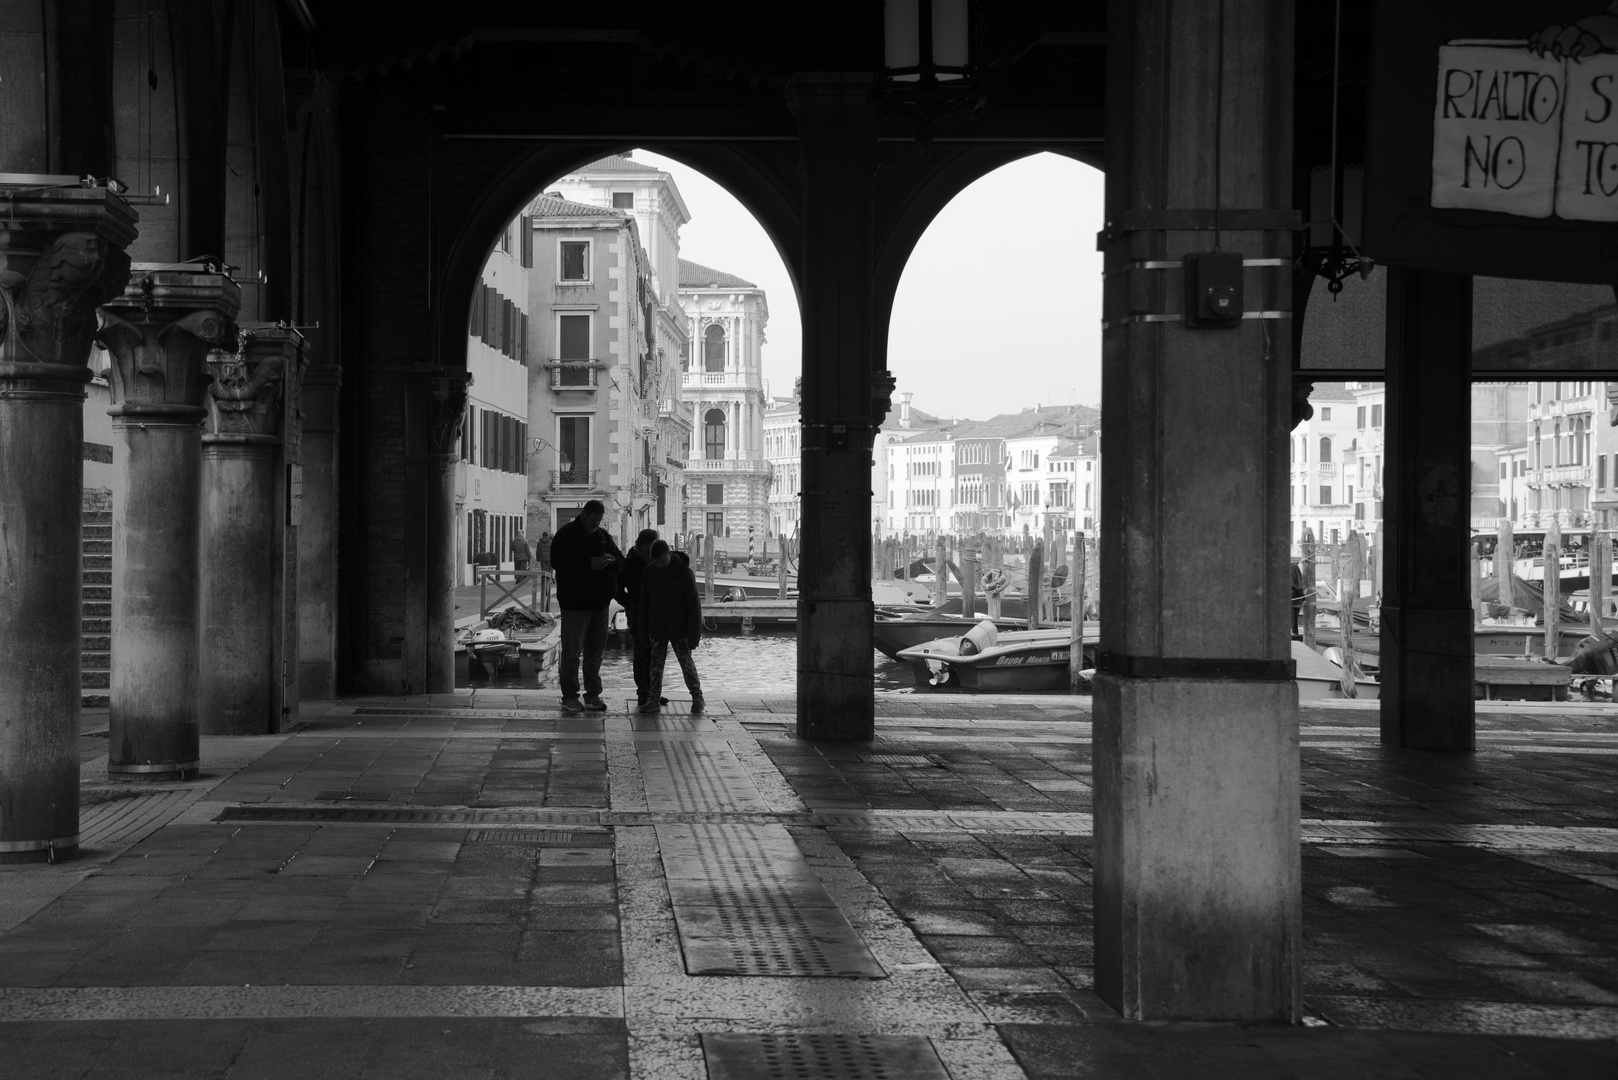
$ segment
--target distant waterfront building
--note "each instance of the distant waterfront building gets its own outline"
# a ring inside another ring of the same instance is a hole
[[[791,537],[796,534],[799,522],[801,483],[801,426],[800,400],[796,387],[792,397],[767,397],[763,423],[764,454],[771,467],[771,484],[769,498],[769,535]]]
[[[1595,475],[1593,435],[1596,415],[1605,411],[1605,395],[1597,395],[1598,382],[1540,382],[1532,385],[1533,396],[1528,406],[1527,504],[1520,523],[1528,527],[1546,528],[1553,520],[1564,528],[1588,525],[1591,521]]]
[[[527,280],[533,247],[525,235],[528,218],[524,215],[506,225],[486,261],[472,303],[468,329],[467,366],[472,377],[462,431],[456,489],[458,581],[471,584],[478,555],[493,555],[496,566],[512,569],[511,540],[526,531],[528,486],[526,472],[529,418],[527,365],[530,299]]]
[[[1359,444],[1361,437],[1360,397],[1346,383],[1316,383],[1308,399],[1314,414],[1295,428],[1289,441],[1292,531],[1293,544],[1300,542],[1307,527],[1317,542],[1338,544],[1352,531],[1367,531],[1363,517],[1356,517],[1356,506],[1363,516],[1364,480],[1360,478],[1359,465],[1365,456]],[[1374,419],[1379,433],[1381,425],[1381,405],[1376,405]]]
[[[763,430],[766,405],[761,358],[769,312],[763,289],[732,274],[683,259],[679,261],[679,300],[685,316],[688,346],[683,365],[683,397],[692,414],[692,440],[686,461],[686,514],[680,531],[741,540],[750,534],[761,540],[770,531],[771,464],[765,455]],[[745,552],[745,545],[732,543],[725,550]]]

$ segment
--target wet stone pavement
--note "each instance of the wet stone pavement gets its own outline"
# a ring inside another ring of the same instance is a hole
[[[1043,1078],[1112,1077],[1618,1077],[1618,722],[1610,710],[1480,708],[1478,753],[1424,756],[1379,747],[1374,707],[1303,708],[1304,1027],[1121,1022],[1092,990],[1089,702],[1084,699],[879,696],[878,739],[863,746],[814,746],[792,737],[793,701],[766,688],[710,696],[711,713],[693,717],[679,700],[655,719],[630,714],[624,686],[610,687],[613,712],[564,717],[553,692],[511,691],[314,703],[287,736],[204,741],[204,775],[162,788],[109,785],[93,714],[86,727],[82,858],[57,866],[0,866],[0,1045],[6,1077],[738,1077]]]

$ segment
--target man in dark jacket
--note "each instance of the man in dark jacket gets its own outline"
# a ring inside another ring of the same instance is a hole
[[[657,713],[664,700],[661,696],[664,668],[668,651],[672,647],[692,697],[691,712],[700,713],[706,709],[699,678],[691,653],[699,645],[702,629],[702,611],[694,577],[686,554],[670,551],[666,542],[659,540],[651,548],[651,561],[641,576],[637,623],[648,637],[650,657],[650,683],[647,695],[639,710],[643,713]]]
[[[652,546],[659,538],[657,530],[648,528],[640,531],[635,544],[627,555],[618,576],[619,591],[617,598],[624,610],[633,645],[633,672],[639,704],[644,704],[647,698],[649,683],[650,645],[639,624],[638,611],[639,592],[642,573],[650,563]]]
[[[561,673],[562,707],[565,712],[605,711],[600,670],[608,629],[608,607],[617,589],[617,575],[624,558],[609,534],[600,527],[605,508],[599,500],[589,500],[576,518],[559,528],[552,539],[550,557],[556,575],[558,603],[561,609]],[[585,696],[579,700],[579,672],[582,658]]]

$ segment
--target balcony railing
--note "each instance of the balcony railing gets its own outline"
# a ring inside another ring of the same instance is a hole
[[[566,470],[552,470],[550,474],[553,489],[569,487],[594,488],[598,486],[599,469],[568,469]]]
[[[689,471],[714,472],[736,472],[766,475],[772,471],[769,461],[740,459],[719,459],[697,458],[687,462],[685,468]]]
[[[1336,476],[1336,464],[1327,462],[1329,463],[1318,463],[1317,468],[1317,473],[1320,478],[1331,478]]]
[[[665,455],[666,463],[672,467],[683,470],[687,468],[687,464],[685,460],[679,458],[672,454]]]
[[[684,377],[684,386],[718,386],[730,384],[741,384],[745,382],[745,374],[738,372],[685,372]]]
[[[595,361],[579,360],[553,360],[546,362],[545,367],[550,371],[550,387],[554,390],[592,390],[598,387],[598,375],[601,365]]]

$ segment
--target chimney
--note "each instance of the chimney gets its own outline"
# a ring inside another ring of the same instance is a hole
[[[900,428],[910,428],[910,423],[911,401],[913,396],[913,392],[903,392],[901,396],[900,423]]]

